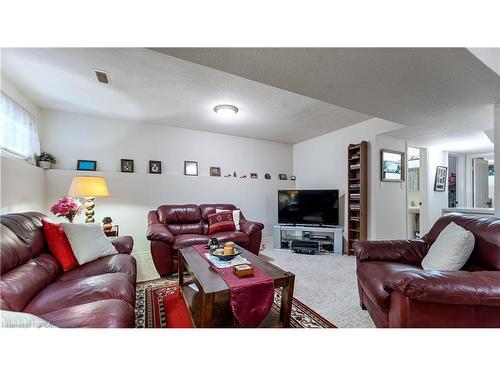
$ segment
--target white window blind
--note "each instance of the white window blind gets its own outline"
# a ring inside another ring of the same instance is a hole
[[[38,132],[35,120],[35,116],[29,112],[1,91],[0,108],[0,123],[1,127],[0,132],[0,148],[3,150],[28,160],[34,160],[34,155],[40,153],[40,146]]]

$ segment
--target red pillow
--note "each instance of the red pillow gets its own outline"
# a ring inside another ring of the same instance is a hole
[[[233,219],[232,211],[221,211],[216,213],[210,214],[207,216],[208,220],[208,234],[213,234],[218,232],[229,231],[235,231],[235,225]]]
[[[57,224],[42,220],[43,226],[43,231],[50,251],[53,255],[58,261],[61,265],[64,271],[67,271],[79,265],[74,255],[70,244],[65,234],[61,224]]]

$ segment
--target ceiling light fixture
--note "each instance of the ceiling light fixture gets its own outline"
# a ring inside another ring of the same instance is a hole
[[[218,114],[225,116],[232,115],[236,115],[236,114],[239,110],[236,106],[225,104],[221,105],[218,105],[213,108],[214,111]]]

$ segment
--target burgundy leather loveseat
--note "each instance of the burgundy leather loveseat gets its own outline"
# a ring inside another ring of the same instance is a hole
[[[353,244],[357,259],[357,272],[360,300],[362,307],[366,307],[377,327],[500,327],[500,218],[488,217],[476,217],[457,214],[450,214],[440,218],[423,240],[379,241],[360,241]],[[452,221],[472,232],[475,238],[475,246],[473,252],[466,265],[459,271],[426,271],[421,268],[421,262],[438,235]]]
[[[135,327],[136,269],[136,260],[130,255],[133,245],[132,237],[117,237],[113,242],[119,254],[104,257],[64,272],[58,262],[48,251],[42,228],[42,219],[48,219],[42,214],[34,212],[1,215],[0,219],[1,223],[1,232],[0,263],[1,267],[0,284],[0,309],[6,310],[31,313],[58,327]]]
[[[255,254],[259,252],[261,243],[263,224],[246,220],[241,212],[240,217],[240,231],[220,232],[209,236],[207,216],[216,212],[216,209],[227,210],[237,210],[236,206],[229,204],[204,204],[200,205],[188,204],[186,205],[161,205],[157,210],[148,212],[148,221],[147,239],[151,241],[151,252],[156,269],[161,276],[167,275],[177,271],[177,252],[179,248],[200,244],[206,244],[210,238],[216,238],[221,242],[232,241]]]

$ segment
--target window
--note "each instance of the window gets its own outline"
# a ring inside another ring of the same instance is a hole
[[[34,155],[40,153],[40,147],[38,133],[34,115],[29,112],[14,101],[1,91],[0,112],[0,148],[5,151],[28,160],[34,160]]]

